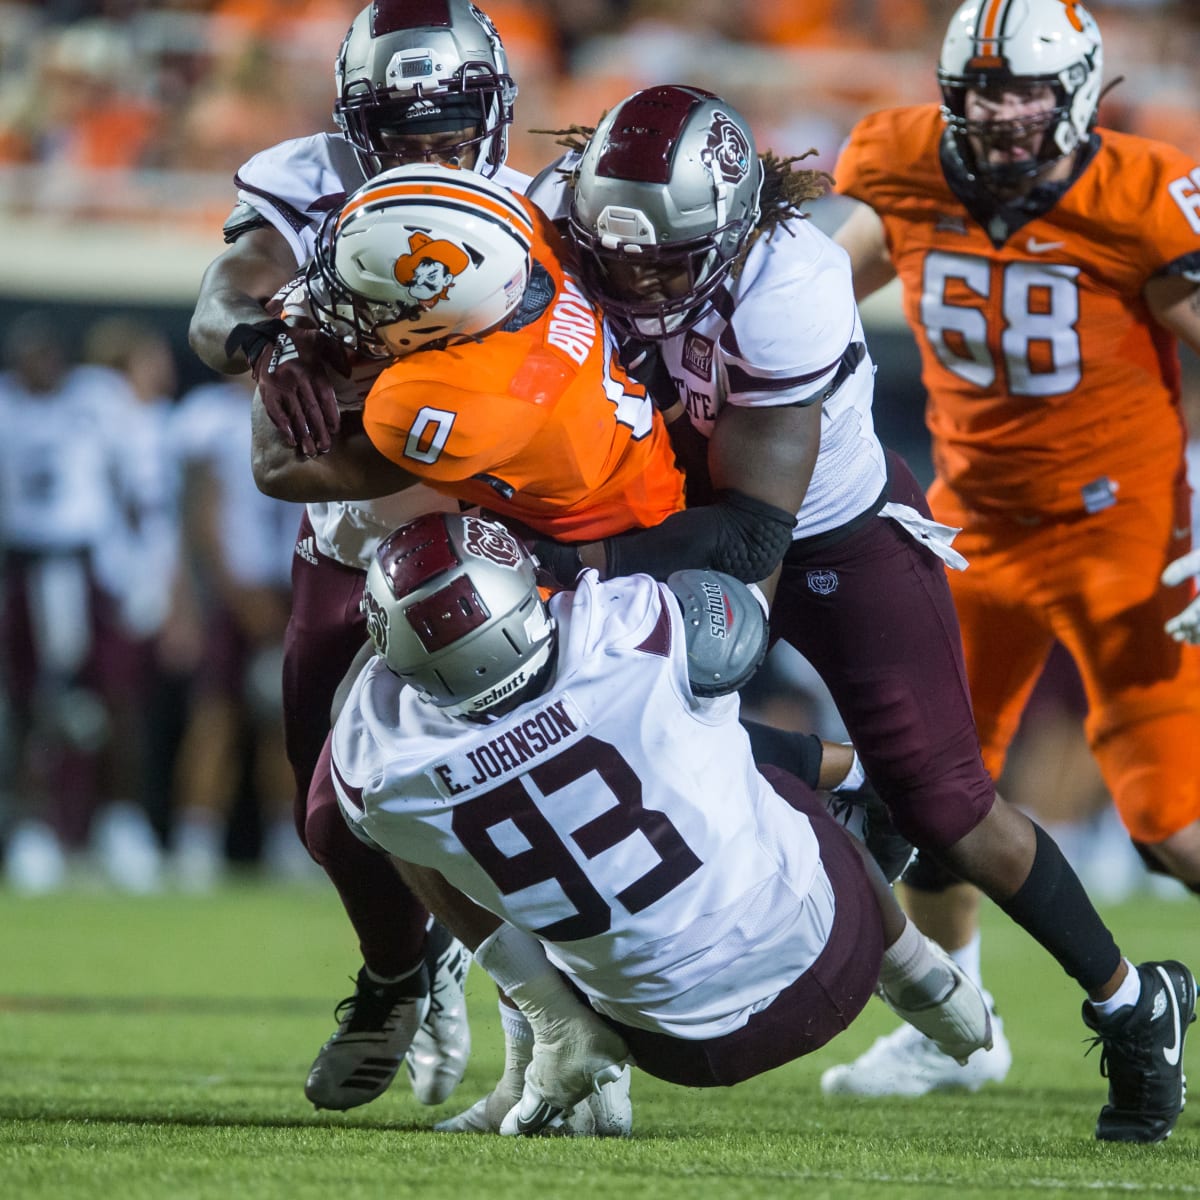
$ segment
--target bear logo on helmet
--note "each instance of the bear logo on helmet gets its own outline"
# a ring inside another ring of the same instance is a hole
[[[713,120],[706,143],[706,148],[722,179],[729,184],[736,185],[746,178],[751,168],[751,150],[745,135],[727,113],[717,110],[713,113]]]
[[[463,550],[475,556],[505,567],[515,568],[523,561],[521,545],[514,536],[500,524],[469,517],[463,517]]]

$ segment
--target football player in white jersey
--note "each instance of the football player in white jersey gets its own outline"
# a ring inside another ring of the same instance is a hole
[[[643,575],[604,582],[585,572],[574,590],[541,600],[535,561],[505,526],[468,514],[428,514],[399,528],[379,545],[363,600],[375,653],[350,687],[313,787],[334,792],[348,823],[367,841],[396,855],[413,885],[469,946],[528,1021],[534,1038],[489,1101],[509,1108],[501,1133],[530,1133],[559,1120],[595,1091],[619,1085],[627,1060],[663,1079],[689,1086],[729,1086],[817,1048],[850,1024],[878,983],[886,1001],[962,1059],[990,1041],[990,1016],[982,994],[902,915],[883,877],[807,786],[780,770],[758,771],[738,715],[736,689],[754,673],[767,648],[765,605],[748,586],[716,571],[682,571],[662,585]]]
[[[339,396],[352,406],[362,398],[331,363],[345,366],[338,345],[312,328],[289,327],[267,306],[308,260],[324,216],[379,170],[409,162],[438,161],[472,168],[520,191],[527,179],[503,165],[516,90],[499,36],[488,17],[467,0],[434,0],[415,6],[405,0],[375,0],[355,17],[337,57],[334,117],[339,130],[284,142],[255,155],[237,171],[238,202],[224,227],[228,248],[210,264],[203,279],[188,336],[200,358],[219,373],[253,372],[266,409],[287,440],[307,457],[328,449],[340,422]],[[354,995],[337,1006],[338,1028],[316,1057],[305,1093],[318,1108],[345,1109],[372,1101],[390,1085],[404,1056],[415,1095],[424,1104],[441,1104],[461,1079],[471,1047],[462,988],[469,960],[464,950],[435,925],[426,939],[425,915],[384,857],[367,851],[346,829],[334,806],[326,811],[306,807],[308,784],[329,727],[330,704],[337,686],[366,636],[358,607],[370,555],[380,539],[405,517],[449,504],[422,488],[363,504],[311,504],[299,532],[293,564],[291,617],[285,642],[284,706],[287,749],[296,779],[296,822],[303,842],[337,888],[360,943],[364,961]],[[394,1035],[398,1011],[425,1006],[426,980],[397,982],[423,952],[428,960],[432,997],[425,1023],[411,1043]]]
[[[585,546],[537,547],[539,558],[570,579],[582,563],[610,576],[646,571],[661,579],[680,566],[710,565],[746,580],[776,581],[770,627],[809,659],[828,685],[864,767],[901,833],[962,880],[974,883],[1042,945],[1086,992],[1085,1020],[1105,1044],[1107,1073],[1136,1079],[1153,1019],[1148,1004],[1136,1008],[1142,974],[1121,953],[1056,844],[1028,818],[999,799],[982,760],[967,687],[959,630],[944,568],[967,565],[947,542],[955,531],[934,523],[920,487],[903,460],[881,448],[871,421],[873,369],[862,334],[847,255],[799,214],[797,203],[818,193],[820,180],[770,155],[758,156],[747,121],[720,98],[696,88],[670,85],[638,91],[608,112],[575,160],[543,173],[532,193],[548,211],[563,210],[593,295],[633,339],[653,343],[678,420],[706,435],[712,501],[674,515],[655,528]],[[1123,1140],[1158,1140],[1168,1135],[1183,1103],[1178,1069],[1142,1091],[1131,1084],[1116,1101]],[[963,1072],[963,1087],[1007,1071],[1008,1048],[999,1036],[991,1052],[973,1057]],[[1191,979],[1185,967],[1171,962],[1170,978]]]

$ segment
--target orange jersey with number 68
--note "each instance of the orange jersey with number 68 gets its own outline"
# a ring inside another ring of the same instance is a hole
[[[1179,366],[1174,337],[1152,319],[1141,295],[1148,279],[1200,253],[1200,167],[1169,145],[1107,130],[1099,131],[1099,147],[1054,206],[1025,221],[988,227],[970,213],[945,180],[939,150],[944,128],[937,105],[878,112],[857,124],[836,166],[837,190],[868,204],[882,220],[891,258],[903,285],[904,312],[920,348],[935,466],[940,477],[970,509],[1035,515],[1078,511],[1177,470],[1185,436],[1179,410]]]
[[[521,521],[541,533],[565,541],[587,541],[654,524],[683,507],[683,477],[677,469],[665,425],[642,386],[624,374],[609,330],[560,259],[558,236],[539,214],[533,251],[535,265],[525,305],[543,297],[546,307],[520,328],[491,332],[475,342],[413,353],[387,366],[367,396],[363,426],[377,450],[440,492]]]

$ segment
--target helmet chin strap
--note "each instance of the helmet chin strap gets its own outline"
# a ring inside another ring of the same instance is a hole
[[[445,713],[477,721],[489,721],[504,715],[541,692],[546,682],[557,637],[556,633],[514,672],[476,695],[453,704],[441,706]]]

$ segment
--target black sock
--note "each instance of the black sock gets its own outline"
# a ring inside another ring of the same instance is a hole
[[[784,730],[755,721],[743,718],[741,722],[750,739],[753,756],[757,766],[769,765],[780,768],[799,778],[813,789],[817,789],[823,753],[823,746],[820,738],[815,735]]]
[[[1090,992],[1107,982],[1116,970],[1122,956],[1112,935],[1094,908],[1078,878],[1051,837],[1035,824],[1036,844],[1035,858],[1027,878],[1011,899],[998,905],[1004,912],[1034,937],[1085,990]]]

